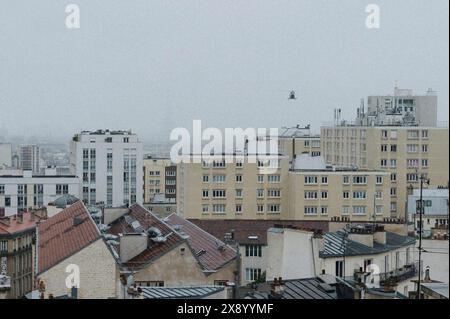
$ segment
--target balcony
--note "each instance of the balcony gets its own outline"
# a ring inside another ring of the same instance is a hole
[[[411,263],[403,266],[403,267],[397,269],[389,272],[380,274],[380,285],[382,286],[396,284],[402,281],[404,281],[410,278],[412,278],[418,275],[418,262],[414,262],[416,263]]]

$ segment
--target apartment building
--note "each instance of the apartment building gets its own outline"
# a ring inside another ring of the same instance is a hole
[[[268,219],[291,220],[330,220],[334,217],[346,216],[354,220],[379,220],[389,215],[389,174],[379,170],[357,170],[353,168],[338,168],[326,165],[321,156],[313,157],[307,154],[301,154],[290,164],[288,155],[279,156],[276,167],[268,173],[261,170],[263,163],[250,163],[247,157],[228,163],[217,160],[212,163],[181,163],[179,167],[178,196],[178,210],[185,218],[196,219]]]
[[[36,223],[42,220],[46,219],[46,210],[44,209],[23,213],[21,212],[13,216],[5,216],[4,211],[0,207],[0,276],[6,276],[10,279],[10,284],[9,288],[6,292],[6,298],[12,299],[19,298],[32,291],[34,282],[33,272],[34,270],[34,246]]]
[[[309,126],[305,128],[298,127],[288,128],[282,131],[278,137],[278,148],[280,153],[288,156],[292,160],[294,156],[298,156],[303,154],[307,154],[313,157],[321,156],[321,148],[320,135],[311,134],[310,131]]]
[[[0,208],[4,208],[6,216],[15,214],[20,211],[24,211],[30,208],[37,208],[45,206],[52,202],[62,195],[69,194],[78,197],[80,189],[80,179],[74,175],[56,175],[55,169],[45,169],[43,174],[33,174],[32,171],[16,170],[0,171]]]
[[[449,180],[449,166],[448,149],[449,133],[448,128],[408,126],[349,126],[344,124],[336,126],[326,126],[321,128],[322,150],[326,163],[341,166],[354,166],[360,169],[368,169],[383,170],[390,173],[390,211],[393,216],[405,218],[407,195],[420,186],[419,178],[423,173],[430,181],[430,188],[447,185]]]
[[[19,147],[19,167],[24,170],[30,170],[35,174],[39,174],[40,172],[40,155],[39,146],[35,145],[23,145]]]
[[[177,166],[168,158],[159,158],[147,155],[145,156],[143,161],[144,191],[144,203],[149,203],[154,202],[155,196],[159,198],[163,194],[166,202],[172,203],[176,203],[176,180]]]
[[[296,220],[330,220],[335,217],[347,217],[351,220],[364,221],[381,220],[389,215],[389,174],[383,171],[359,170],[348,168],[325,167],[317,169],[306,168],[292,169],[289,173],[289,218]]]
[[[201,160],[196,160],[194,155],[191,160],[178,164],[177,196],[177,204],[179,213],[186,218],[201,219],[282,219],[288,217],[288,205],[287,190],[289,167],[289,158],[285,155],[279,155],[271,159],[253,160],[253,157],[233,154],[222,154],[205,157]],[[226,158],[233,159],[228,161]]]
[[[118,207],[124,205],[129,205],[136,202],[143,203],[143,145],[138,139],[137,135],[129,131],[120,131],[99,130],[95,131],[84,131],[74,136],[70,144],[70,171],[81,178],[81,184],[80,193],[84,202],[89,204],[102,203],[107,207]]]

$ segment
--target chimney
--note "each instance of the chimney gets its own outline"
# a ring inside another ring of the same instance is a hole
[[[0,218],[5,217],[5,208],[4,207],[0,207]]]
[[[385,231],[383,226],[379,225],[375,225],[375,229],[374,231],[373,238],[374,242],[375,242],[382,245],[386,245],[386,231]]]
[[[355,227],[350,229],[350,233],[349,234],[348,239],[359,243],[369,247],[373,247],[374,237],[374,235],[372,231],[364,228]]]
[[[23,223],[24,217],[23,215],[25,214],[21,211],[17,213],[17,222],[19,223]]]

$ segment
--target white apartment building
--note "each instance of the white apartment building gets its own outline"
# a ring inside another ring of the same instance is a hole
[[[428,232],[430,233],[433,228],[440,228],[448,232],[449,206],[449,189],[423,189],[422,195],[424,210],[424,214],[422,217],[422,224],[424,232]],[[420,227],[420,215],[417,211],[417,202],[420,201],[420,189],[415,189],[412,195],[408,195],[408,217],[410,222],[414,222],[417,231]]]
[[[99,203],[103,202],[108,207],[118,207],[124,205],[130,205],[134,203],[142,203],[143,199],[143,145],[138,139],[137,135],[129,131],[120,131],[99,130],[95,131],[83,131],[73,137],[70,146],[70,170],[75,175],[80,176],[81,180],[81,188],[80,192],[84,202],[91,204]]]
[[[38,174],[40,171],[40,155],[39,146],[35,145],[23,145],[19,147],[19,165],[21,169],[26,170],[32,170],[33,174]]]
[[[28,209],[46,206],[51,202],[65,194],[69,194],[79,198],[80,181],[79,178],[73,175],[56,175],[54,170],[46,170],[43,175],[32,174],[32,171],[12,170],[6,171],[5,169],[4,173],[0,173],[0,209],[4,211],[6,216],[15,214],[19,211]]]

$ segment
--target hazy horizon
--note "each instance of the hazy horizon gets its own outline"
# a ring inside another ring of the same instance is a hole
[[[422,0],[372,1],[346,0],[335,2],[322,0],[284,1],[193,1],[177,2],[157,0],[111,1],[74,0],[80,7],[81,29],[67,29],[65,25],[65,7],[68,2],[54,0],[32,5],[22,0],[10,2],[0,1],[0,135],[31,137],[52,137],[64,141],[81,130],[108,129],[132,129],[145,142],[167,141],[171,129],[180,126],[191,129],[193,119],[201,119],[204,127],[275,127],[311,124],[313,132],[318,132],[322,123],[332,120],[334,108],[341,108],[345,119],[354,119],[361,98],[371,95],[391,94],[396,83],[398,87],[413,89],[416,94],[424,94],[429,87],[438,92],[438,119],[448,121],[449,97],[449,37],[448,0]],[[380,29],[367,29],[365,7],[372,2],[380,6]],[[290,89],[297,91],[298,99],[292,102],[287,99]]]

